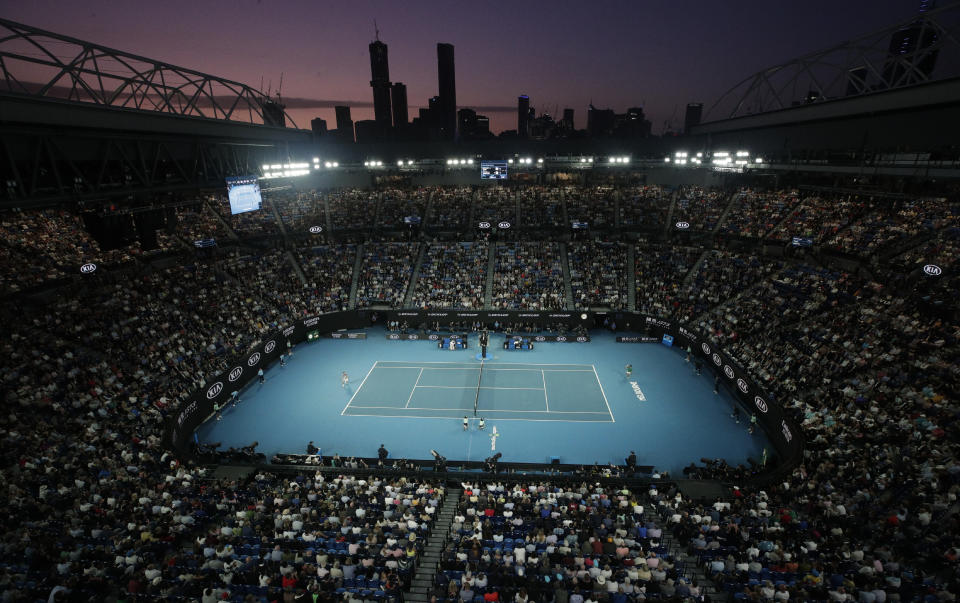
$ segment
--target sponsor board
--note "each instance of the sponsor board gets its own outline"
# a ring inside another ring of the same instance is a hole
[[[264,348],[264,352],[265,354],[269,354],[273,352],[273,351],[276,347],[276,343],[274,340],[270,340],[272,341],[267,342]]]
[[[80,268],[81,274],[91,274],[97,270],[97,265],[94,263],[84,263]]]
[[[939,276],[942,274],[942,270],[939,266],[932,264],[928,264],[923,267],[923,271],[926,275],[931,276]]]
[[[318,234],[322,232],[322,227],[318,225],[314,225],[316,226],[311,226],[308,231],[312,234]]]
[[[207,399],[212,399],[219,395],[223,389],[224,385],[222,382],[218,381],[208,388],[206,395]]]
[[[709,355],[711,354],[711,349],[709,345],[705,342],[701,344],[701,348],[704,353],[704,354]]]
[[[729,365],[725,365],[723,369],[724,373],[729,379],[734,379],[735,375],[733,368]]]
[[[261,356],[260,352],[256,352],[250,356],[247,361],[248,366],[252,367],[259,363]]]
[[[589,336],[545,335],[537,335],[530,337],[525,337],[525,338],[535,342],[548,342],[571,343],[580,343],[589,342],[590,340]],[[517,338],[519,336],[506,336],[508,340]]]
[[[235,366],[230,372],[228,376],[228,381],[232,383],[236,381],[240,378],[243,373],[243,369],[242,366]]]
[[[754,401],[756,407],[763,413],[768,413],[769,408],[766,402],[763,398],[759,396],[755,396]]]
[[[718,353],[713,353],[712,358],[712,359],[714,363],[718,367],[722,365],[722,359]]]
[[[781,424],[781,431],[783,435],[785,440],[789,443],[793,438],[792,433],[787,424],[785,420]]]
[[[657,338],[649,336],[616,336],[616,342],[623,343],[657,343],[661,340]]]
[[[363,332],[357,333],[345,333],[336,332],[323,335],[324,338],[338,339],[366,339],[367,333]]]
[[[688,229],[690,228],[690,224],[688,222],[684,221],[677,221],[675,225],[676,228],[682,230]]]
[[[479,229],[490,229],[492,224],[488,221],[480,221],[478,225]]]
[[[745,394],[749,392],[749,387],[746,381],[742,378],[738,378],[736,383],[739,390]]]
[[[500,221],[497,226],[501,229],[507,229],[511,228],[511,223],[508,221]]]

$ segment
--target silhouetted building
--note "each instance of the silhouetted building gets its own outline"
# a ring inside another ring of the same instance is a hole
[[[529,133],[529,128],[528,123],[530,111],[529,98],[527,95],[522,95],[518,97],[518,117],[517,134],[519,138],[527,138]]]
[[[458,128],[461,138],[465,139],[470,137],[476,125],[477,114],[474,110],[467,108],[459,109],[457,114]]]
[[[342,142],[354,142],[354,126],[349,106],[335,106],[335,111],[338,136]]]
[[[447,140],[452,140],[456,138],[456,113],[457,109],[456,96],[454,51],[453,44],[443,43],[437,43],[439,96],[440,101],[439,118],[441,137]]]
[[[544,140],[553,137],[556,128],[556,124],[551,115],[544,113],[537,117],[533,116],[531,111],[531,115],[528,121],[528,138],[536,140]]]
[[[689,133],[691,129],[701,123],[703,107],[703,103],[688,103],[686,107],[684,126],[684,133]]]
[[[384,135],[384,131],[382,125],[375,120],[360,120],[355,123],[356,139],[356,143],[367,143],[376,142],[382,140]]]
[[[588,113],[587,128],[589,136],[598,138],[612,136],[614,128],[615,118],[614,110],[609,109],[598,109],[591,104],[588,106]]]
[[[262,105],[262,112],[264,125],[279,127],[285,127],[285,112],[284,114],[285,105],[267,98]]]
[[[643,108],[633,107],[628,109],[625,114],[619,114],[615,116],[614,136],[621,138],[643,138],[649,136],[651,127],[651,123],[645,119]]]
[[[564,130],[570,131],[574,130],[574,109],[570,108],[565,108],[563,111],[562,126]]]
[[[311,128],[313,135],[314,139],[319,139],[326,135],[327,131],[327,125],[325,120],[320,118],[314,118],[311,122]]]
[[[408,124],[408,109],[406,87],[403,83],[398,82],[393,84],[391,89],[392,95],[393,122],[396,129],[404,129]]]
[[[370,84],[373,90],[374,111],[375,119],[384,129],[389,130],[391,123],[391,84],[389,80],[388,49],[386,44],[378,40],[369,44],[369,49],[371,68],[371,79]]]
[[[909,25],[898,30],[892,35],[888,50],[888,57],[883,70],[883,78],[888,85],[897,87],[916,83],[927,80],[932,73],[937,61],[938,49],[931,48],[938,40],[937,30],[929,26],[924,28],[922,19],[918,19]],[[919,14],[922,14],[932,9],[936,0],[920,0]]]

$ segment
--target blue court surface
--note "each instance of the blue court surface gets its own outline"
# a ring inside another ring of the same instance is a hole
[[[443,418],[460,418],[476,414],[488,421],[493,420],[613,422],[611,411],[595,368],[590,365],[544,364],[475,362],[471,363],[439,362],[375,362],[341,414],[355,416]]]
[[[302,453],[311,439],[326,455],[373,456],[382,442],[394,458],[428,459],[433,448],[451,460],[481,460],[492,454],[492,428],[497,427],[496,451],[503,453],[503,461],[546,462],[558,456],[562,463],[621,463],[635,449],[639,463],[679,473],[682,467],[703,457],[724,458],[734,463],[760,457],[767,442],[763,433],[748,434],[745,417],[737,424],[731,416],[733,397],[723,390],[714,395],[712,374],[697,375],[680,350],[657,344],[619,344],[610,333],[594,332],[590,343],[539,343],[534,350],[502,350],[499,345],[502,336],[491,336],[491,358],[477,361],[475,349],[441,351],[434,342],[386,340],[382,327],[367,328],[368,339],[323,339],[298,345],[286,366],[273,365],[267,372],[265,384],[253,382],[241,393],[241,403],[226,410],[221,421],[209,420],[198,429],[199,441],[237,447],[259,440],[261,453]],[[635,368],[629,379],[623,369],[628,362]],[[351,381],[342,387],[340,377],[345,370]],[[486,430],[477,429],[480,416],[486,421]],[[463,417],[469,417],[469,430],[463,431]]]

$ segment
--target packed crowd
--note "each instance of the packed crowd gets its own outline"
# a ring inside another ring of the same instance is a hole
[[[473,203],[473,190],[469,187],[444,187],[433,190],[427,220],[429,229],[436,231],[448,230],[458,232],[467,227],[467,221],[471,214]]]
[[[379,226],[390,229],[408,227],[419,227],[419,223],[423,218],[430,193],[430,189],[420,188],[411,190],[387,188],[383,192],[379,210]]]
[[[671,204],[671,193],[658,186],[635,186],[631,187],[620,187],[620,198],[618,206],[620,217],[620,227],[647,231],[662,230],[666,224]]]
[[[497,243],[491,307],[499,309],[562,310],[565,305],[564,284],[558,243]]]
[[[654,598],[687,600],[700,597],[700,585],[684,576],[679,563],[670,555],[663,541],[661,521],[649,510],[648,494],[586,482],[568,487],[546,483],[511,483],[463,483],[463,493],[453,521],[450,540],[443,550],[434,589],[435,600],[450,603],[468,603],[479,597],[486,601],[525,603],[529,601],[608,601],[616,603]]]
[[[411,305],[418,308],[449,308],[482,309],[484,305],[489,248],[485,239],[472,243],[433,243],[428,245],[420,267]]]
[[[588,189],[573,188],[565,190],[565,200],[568,217],[571,222],[586,223],[591,229],[596,230],[600,229],[605,230],[613,228],[615,221],[615,191],[613,186],[601,186]]]
[[[332,244],[296,250],[296,258],[303,270],[308,283],[308,306],[313,313],[322,313],[346,310],[349,306],[349,300],[357,252],[355,244]]]
[[[628,491],[534,484],[524,487],[468,484],[452,546],[445,552],[437,599],[493,595],[521,603],[543,597],[569,601],[693,597],[699,592],[663,550],[658,526],[671,530],[731,597],[755,600],[950,601],[958,594],[957,496],[960,486],[955,385],[960,381],[960,329],[950,314],[932,313],[912,275],[878,270],[855,274],[787,260],[770,261],[742,253],[639,244],[636,248],[637,311],[692,321],[743,365],[803,427],[807,446],[800,466],[762,487],[742,482],[731,499],[704,506],[679,498],[667,486],[642,498]],[[7,334],[2,344],[8,367],[0,376],[7,410],[0,419],[1,475],[7,497],[0,577],[4,600],[45,600],[55,585],[69,601],[143,597],[250,600],[319,596],[364,598],[363,591],[395,593],[407,580],[444,489],[424,481],[260,475],[238,481],[218,481],[161,449],[163,420],[175,406],[263,335],[305,312],[343,309],[347,303],[358,247],[340,243],[294,253],[311,286],[305,289],[285,251],[178,256],[169,267],[144,263],[122,283],[93,281],[63,289],[53,305],[14,295],[0,307]],[[740,232],[781,235],[778,222],[859,253],[898,246],[921,234],[937,232],[894,258],[894,265],[911,269],[930,261],[948,269],[955,264],[959,237],[952,205],[936,202],[906,202],[880,213],[854,202],[844,206],[860,217],[851,218],[821,199],[782,196],[763,211],[751,192],[732,209],[753,207],[754,221],[726,220]],[[1,256],[56,276],[83,256],[123,263],[124,254],[99,254],[74,214],[21,212],[4,216]],[[563,282],[557,243],[497,244],[493,307],[562,309]],[[476,300],[485,286],[486,244],[428,244],[414,295],[415,303],[450,305],[451,293],[426,286],[441,279],[471,284],[452,298]],[[358,306],[402,304],[419,250],[416,245],[366,242],[358,281]],[[572,243],[567,245],[576,302],[607,299],[612,285],[623,302],[622,274],[608,283],[609,266],[625,264],[625,250],[619,245]],[[223,224],[210,207],[178,208],[175,230],[183,241],[226,235]],[[36,276],[2,266],[6,292],[24,287]],[[722,478],[738,481],[744,474],[723,471]]]
[[[624,309],[627,305],[627,280],[626,276],[627,254],[625,246],[618,243],[586,242],[574,242],[567,245],[569,269],[574,304],[576,309],[588,309],[592,307],[605,306],[614,309]]]
[[[476,222],[485,221],[495,227],[502,222],[508,222],[513,229],[519,226],[517,211],[518,212],[517,193],[511,189],[499,188],[484,188],[477,190],[475,203],[474,218]]]
[[[229,226],[231,230],[239,236],[250,237],[277,235],[279,231],[274,212],[273,193],[262,193],[261,209],[233,214],[231,210],[231,206],[228,198],[224,196],[218,196],[210,200],[211,205],[218,214]]]
[[[699,230],[710,232],[714,231],[718,225],[721,217],[729,202],[729,194],[723,190],[713,189],[705,189],[701,187],[686,187],[679,192],[673,216],[675,222],[686,222],[690,229]]]
[[[362,250],[363,257],[357,281],[356,307],[361,308],[376,305],[386,305],[394,308],[402,306],[405,298],[414,266],[416,262],[419,246],[411,243],[380,243],[371,242],[364,244]]]
[[[686,276],[704,252],[697,248],[649,244],[644,242],[636,247],[634,264],[636,283],[636,310],[641,313],[657,316],[672,316],[675,307],[680,304],[680,291]]]
[[[314,226],[319,226],[323,229],[326,225],[323,201],[316,191],[309,191],[292,188],[287,190],[271,191],[263,195],[269,200],[279,215],[288,232],[295,233],[302,233]]]
[[[799,203],[799,194],[795,191],[764,191],[742,190],[734,195],[733,204],[727,217],[721,225],[719,232],[727,234],[756,238],[766,237],[780,222],[791,215]]]
[[[564,213],[561,195],[565,189],[558,187],[541,187],[524,187],[518,191],[520,198],[520,215],[522,227],[527,230],[544,229],[555,229],[570,226],[564,222]]]
[[[378,192],[362,189],[342,189],[327,194],[325,199],[327,211],[332,228],[339,230],[350,230],[367,229],[373,227],[378,205]]]

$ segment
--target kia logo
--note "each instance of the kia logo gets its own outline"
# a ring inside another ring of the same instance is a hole
[[[430,334],[429,337],[430,340],[437,340],[439,339],[439,335],[435,334]]]
[[[275,341],[271,340],[265,345],[264,349],[264,353],[269,354],[275,349],[276,345]]]
[[[391,334],[387,337],[390,339],[395,340],[399,339],[399,335],[395,334]]]
[[[757,395],[754,400],[756,407],[763,413],[767,413],[769,409],[767,404],[764,399]]]
[[[234,382],[241,377],[243,371],[242,367],[238,366],[230,371],[228,378],[229,382]]]
[[[206,396],[209,399],[213,399],[222,391],[223,387],[223,383],[218,381],[218,382],[212,385],[207,391]]]
[[[789,443],[792,439],[792,434],[786,422],[782,421],[781,427],[785,440]]]
[[[322,227],[317,225],[318,226],[312,226],[309,228],[309,232],[313,234],[318,234],[322,232]]]
[[[928,275],[933,276],[938,276],[942,274],[942,270],[939,266],[930,264],[923,266],[923,272]]]
[[[722,362],[722,360],[718,353],[714,353],[712,357],[713,361],[714,362],[716,366],[721,366]]]
[[[491,223],[487,221],[481,221],[478,225],[480,229],[487,229],[491,228]]]
[[[580,336],[576,338],[578,342],[584,342],[588,341],[588,338],[584,336]]]
[[[724,373],[728,378],[733,379],[734,377],[734,371],[730,365],[725,365],[724,368]]]
[[[567,340],[568,339],[564,336],[557,336],[556,339],[557,342],[566,342]]]
[[[533,339],[536,341],[541,342],[546,341],[546,338],[543,336],[537,336]]]
[[[744,379],[740,378],[738,379],[737,380],[737,385],[740,390],[744,393],[747,393],[749,388],[748,387],[747,383]]]
[[[711,354],[711,348],[706,344],[708,343],[702,343],[701,347],[704,353],[708,355]]]
[[[260,353],[258,352],[253,353],[248,359],[247,364],[252,367],[258,363],[261,357]]]
[[[511,223],[507,221],[502,221],[498,223],[498,228],[503,229],[508,229],[511,227]]]
[[[97,269],[97,265],[93,263],[85,263],[80,268],[80,273],[85,274],[93,273]]]
[[[418,336],[415,334],[411,334],[407,336],[408,341],[409,340],[414,340],[418,339]]]
[[[681,221],[676,223],[676,225],[675,225],[677,229],[688,229],[690,226],[689,222]]]

